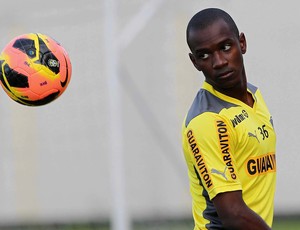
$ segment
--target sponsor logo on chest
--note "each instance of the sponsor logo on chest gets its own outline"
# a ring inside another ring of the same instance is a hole
[[[230,119],[234,128],[248,118],[249,118],[249,116],[246,110],[242,110],[241,113],[237,114],[231,119]]]

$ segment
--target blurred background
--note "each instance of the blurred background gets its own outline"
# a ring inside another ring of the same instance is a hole
[[[59,99],[48,105],[34,108],[20,105],[8,98],[4,91],[0,90],[1,103],[0,110],[1,117],[0,184],[0,229],[111,229],[118,230],[141,229],[192,229],[191,202],[186,168],[181,147],[181,124],[190,105],[203,80],[203,75],[195,70],[188,57],[188,48],[185,41],[185,29],[190,18],[201,9],[208,7],[222,8],[232,15],[241,32],[245,33],[248,44],[248,52],[244,55],[248,80],[260,88],[271,111],[278,136],[277,160],[278,178],[275,205],[275,218],[274,229],[300,229],[298,219],[300,212],[299,182],[300,148],[300,123],[297,118],[300,95],[298,87],[300,72],[299,58],[300,46],[300,22],[297,1],[267,0],[263,1],[211,0],[192,1],[160,0],[51,0],[29,0],[23,1],[11,0],[1,2],[0,26],[1,30],[0,44],[2,48],[17,35],[34,32],[47,34],[61,43],[69,54],[73,67],[72,79],[67,90]]]

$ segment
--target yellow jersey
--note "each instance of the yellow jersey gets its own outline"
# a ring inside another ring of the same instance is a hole
[[[254,211],[265,220],[268,225],[272,227],[273,217],[275,188],[276,184],[276,162],[275,158],[276,138],[272,118],[263,98],[258,88],[248,83],[247,88],[252,95],[254,100],[254,105],[251,107],[236,99],[225,95],[217,91],[208,83],[204,82],[203,86],[199,91],[183,123],[182,138],[184,154],[188,169],[188,173],[190,184],[190,190],[193,202],[193,214],[195,225],[195,230],[204,229],[222,229],[222,224],[213,205],[212,200],[217,194],[225,192],[242,190],[243,198],[248,207]]]

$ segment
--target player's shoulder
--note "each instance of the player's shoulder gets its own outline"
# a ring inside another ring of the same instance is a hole
[[[249,89],[251,93],[254,94],[258,91],[258,87],[248,82],[247,85],[248,91]]]
[[[264,100],[263,96],[259,88],[259,87],[256,86],[248,82],[247,85],[248,90],[251,92],[259,103],[265,103]]]
[[[198,92],[189,110],[185,119],[185,126],[187,127],[190,122],[196,118],[200,121],[202,117],[204,121],[205,122],[204,118],[218,116],[221,110],[225,108],[229,109],[228,108],[236,106],[236,105],[227,101],[220,97],[219,97],[208,90],[201,88]]]

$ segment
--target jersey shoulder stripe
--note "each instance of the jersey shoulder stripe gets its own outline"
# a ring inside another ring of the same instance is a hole
[[[201,88],[197,94],[189,110],[186,118],[185,125],[187,127],[191,120],[205,112],[219,113],[222,109],[227,108],[227,109],[234,106],[238,106],[234,104],[221,99],[210,92],[208,90]]]
[[[258,89],[258,88],[250,83],[247,83],[247,87],[251,92],[253,95],[255,94]]]
[[[237,106],[239,105],[237,105],[227,101],[217,96],[212,92],[210,90],[211,85],[210,87],[205,87],[200,89],[197,94],[188,112],[185,122],[185,126],[187,127],[191,120],[205,112],[219,113],[222,109],[226,109]],[[250,83],[247,83],[247,87],[254,96],[258,88]],[[204,86],[208,86],[208,84],[204,82]]]

